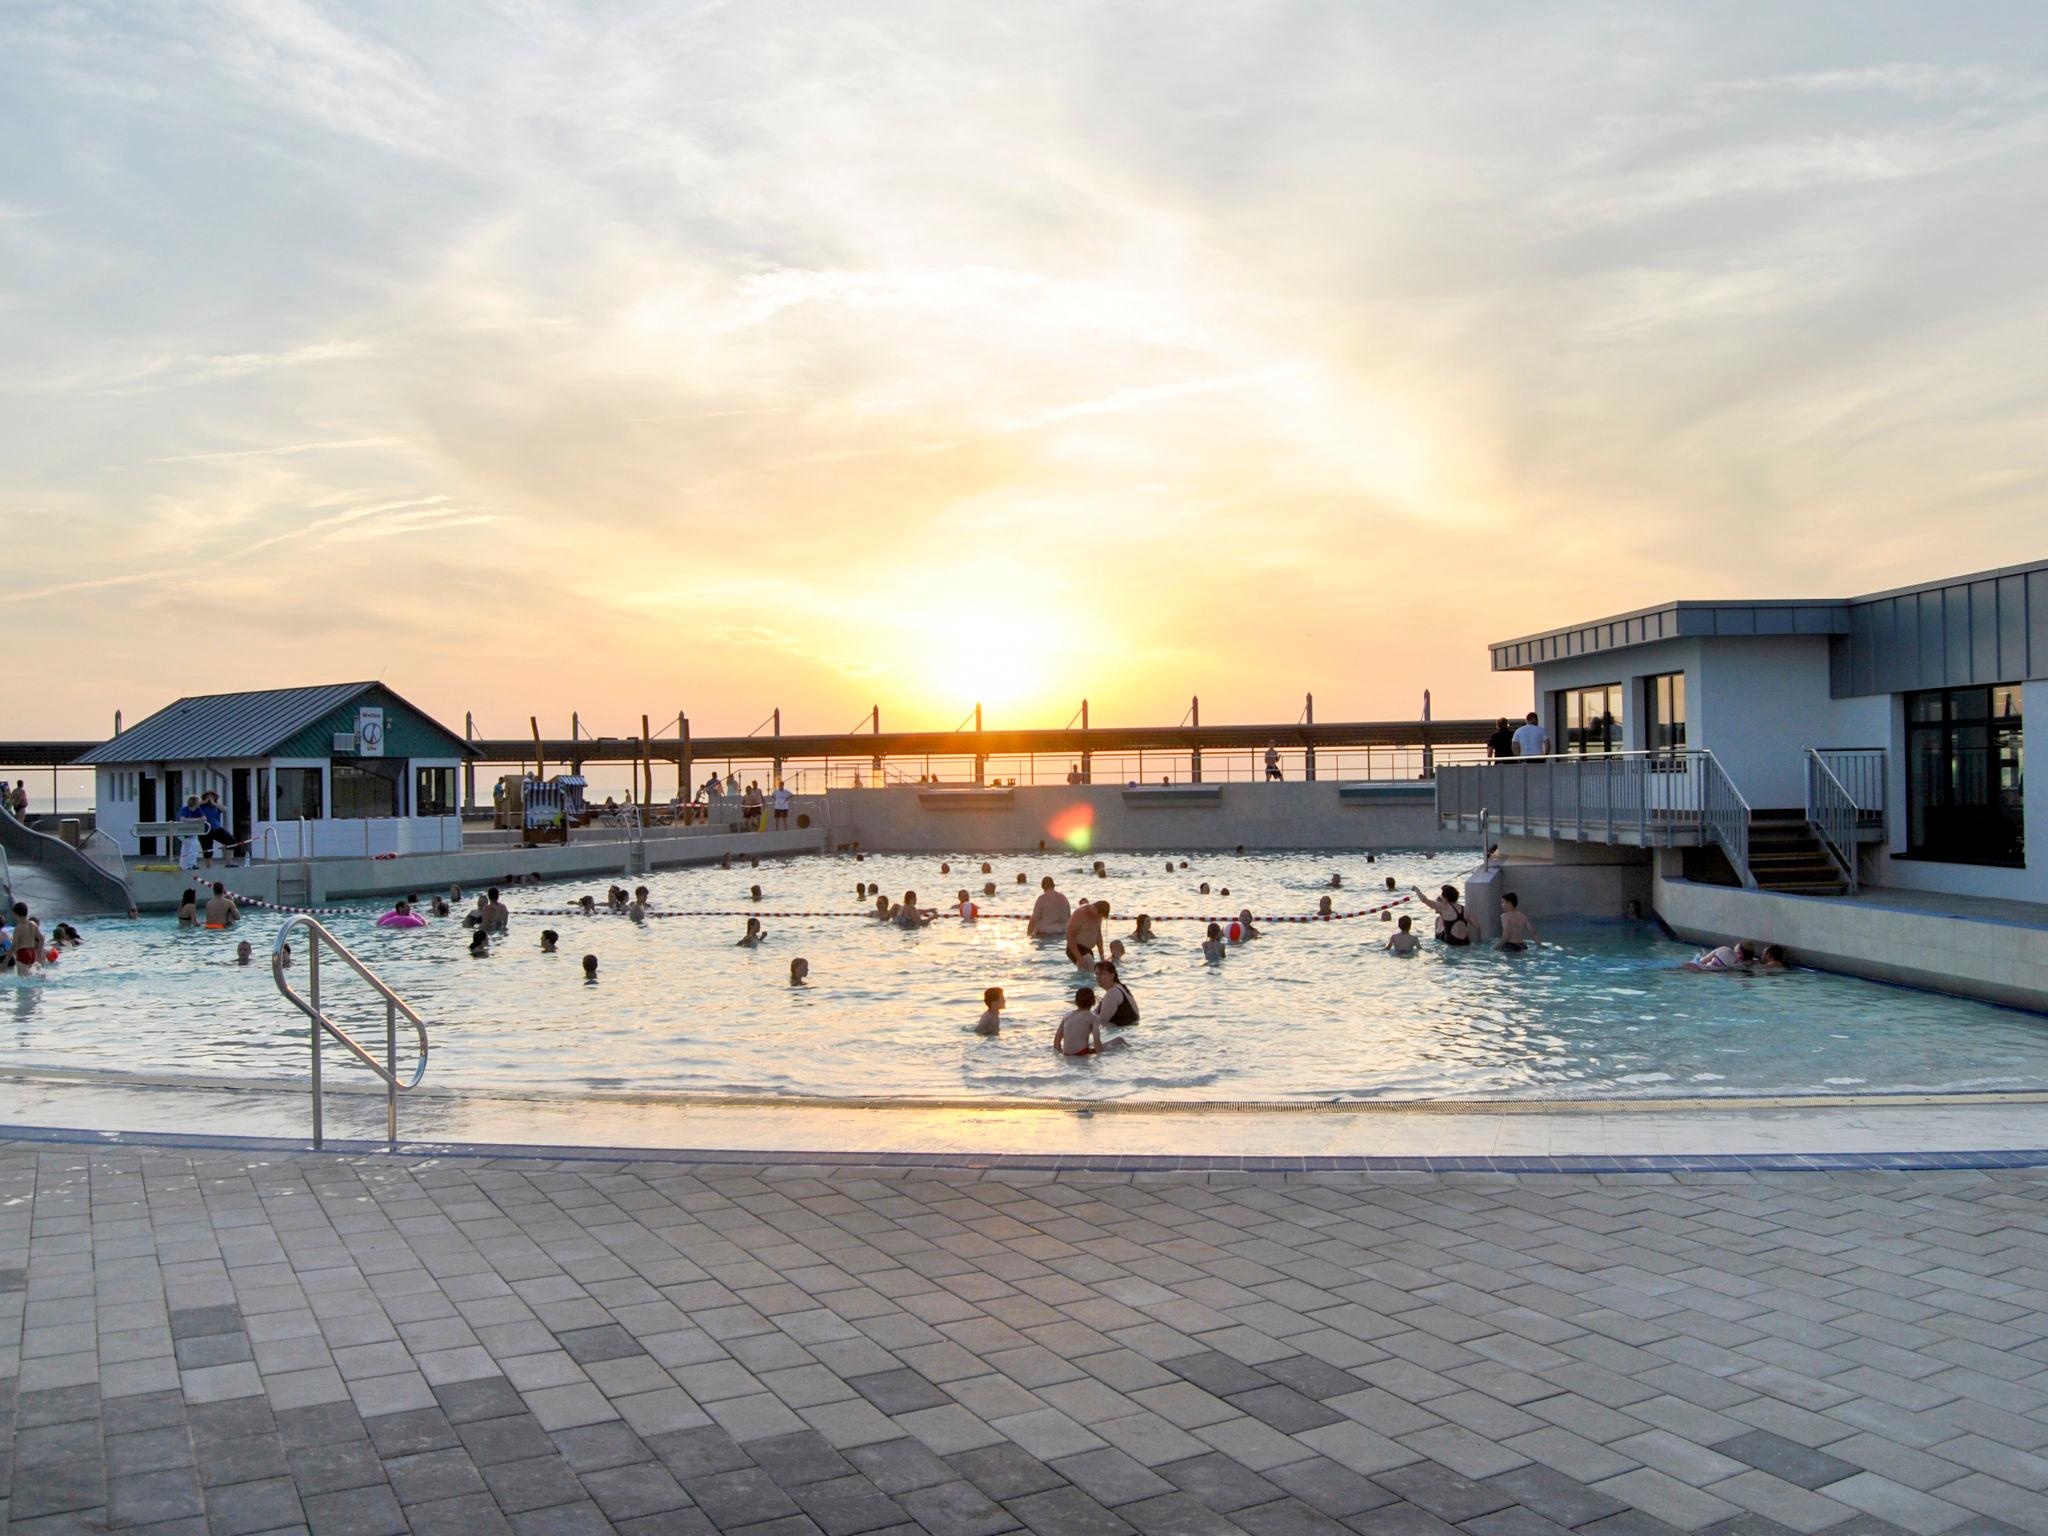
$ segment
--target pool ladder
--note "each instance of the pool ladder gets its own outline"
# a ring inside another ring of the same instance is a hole
[[[423,1078],[430,1050],[425,1022],[409,1004],[317,920],[307,915],[293,915],[281,926],[273,943],[271,962],[274,980],[281,995],[310,1019],[312,1123],[312,1143],[315,1150],[323,1148],[322,1034],[331,1035],[385,1083],[387,1104],[387,1145],[397,1148],[397,1095],[416,1088]],[[323,945],[364,980],[384,999],[386,1018],[385,1061],[381,1063],[321,1009],[321,953]],[[302,995],[286,977],[285,958],[291,934],[301,931],[307,936],[308,995]],[[397,1022],[401,1013],[416,1031],[419,1052],[409,1079],[400,1079],[396,1057]]]

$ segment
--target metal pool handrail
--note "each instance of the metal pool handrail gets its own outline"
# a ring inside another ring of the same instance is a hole
[[[397,1094],[417,1087],[423,1078],[429,1056],[429,1041],[425,1023],[410,1005],[315,918],[307,915],[294,915],[281,926],[274,941],[271,960],[274,980],[281,995],[310,1019],[312,1122],[313,1148],[323,1147],[322,1033],[330,1034],[385,1083],[387,1102],[387,1143],[395,1149],[397,1138]],[[382,996],[386,1004],[386,1061],[381,1064],[320,1008],[320,952],[323,944]],[[284,956],[290,934],[302,930],[307,936],[310,998],[300,994],[286,978]],[[418,1057],[409,1079],[400,1080],[396,1064],[396,1024],[401,1012],[415,1029],[418,1042]]]

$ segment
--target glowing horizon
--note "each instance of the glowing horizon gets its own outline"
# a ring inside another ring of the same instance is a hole
[[[1527,678],[1487,672],[1486,642],[1676,597],[1845,595],[2040,555],[2045,299],[2036,274],[2048,116],[2042,12],[1989,4],[1873,19],[1741,6],[1704,15],[1543,5],[1451,14],[1370,13],[1330,1],[1188,13],[1148,3],[1042,8],[622,8],[216,0],[157,12],[94,4],[0,14],[0,522],[11,534],[0,615],[61,682],[11,708],[15,736],[99,736],[184,694],[377,676],[441,718],[519,736],[529,714],[619,735],[685,708],[704,734],[741,733],[779,704],[787,731],[842,730],[879,702],[886,728],[1060,725],[1087,696],[1097,722],[1171,723],[1197,693],[1211,722],[1288,720],[1312,690],[1321,719],[1397,718],[1492,715],[1524,704]]]

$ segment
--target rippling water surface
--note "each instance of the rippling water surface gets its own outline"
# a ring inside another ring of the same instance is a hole
[[[769,917],[764,947],[737,949],[741,917],[650,920],[522,915],[605,889],[604,879],[506,891],[514,926],[489,960],[472,959],[456,920],[413,931],[376,930],[369,916],[330,918],[337,932],[415,1004],[433,1027],[432,1085],[849,1098],[1302,1102],[1384,1099],[1619,1097],[2048,1087],[2048,1028],[2028,1014],[1828,975],[1700,976],[1675,969],[1692,952],[1643,923],[1535,923],[1544,942],[1530,954],[1434,950],[1401,960],[1378,950],[1391,925],[1374,919],[1276,926],[1215,968],[1201,962],[1201,924],[1163,921],[1153,944],[1131,946],[1124,972],[1145,1014],[1126,1051],[1074,1063],[1053,1055],[1047,1040],[1079,979],[1055,945],[1030,942],[1019,919],[951,920],[911,933],[856,917]],[[273,988],[267,964],[235,966],[234,940],[247,936],[264,954],[279,919],[259,912],[233,936],[180,930],[167,918],[98,922],[45,982],[0,982],[0,1035],[11,1063],[287,1080],[306,1070],[306,1033]],[[1047,873],[1070,895],[1112,901],[1111,935],[1128,936],[1131,914],[1311,913],[1337,871],[1339,911],[1385,901],[1384,876],[1430,888],[1469,869],[1470,856],[1262,854],[1177,858],[1110,853],[1102,880],[1076,855],[996,856],[990,876],[968,852],[941,876],[939,856],[836,856],[649,876],[656,908],[854,913],[859,880],[936,905],[994,878],[999,894],[983,904],[1021,915]],[[336,966],[322,978],[344,1021],[381,1041],[382,1008]],[[1008,990],[1006,1029],[993,1041],[969,1033],[986,985]],[[788,985],[789,959],[809,958],[810,985]],[[579,958],[600,956],[599,984],[583,985]],[[538,953],[545,926],[562,932],[560,955]],[[1200,880],[1234,894],[1197,895]]]

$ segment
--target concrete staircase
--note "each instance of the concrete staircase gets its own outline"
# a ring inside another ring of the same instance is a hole
[[[1845,893],[1847,883],[1808,823],[1802,809],[1752,810],[1749,825],[1749,864],[1760,890],[1785,894],[1836,896]]]

